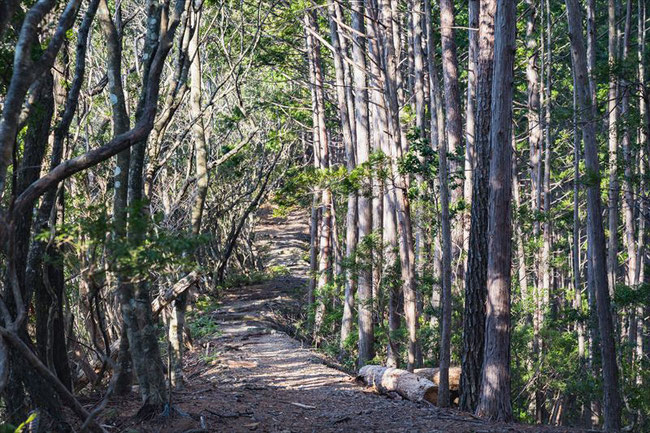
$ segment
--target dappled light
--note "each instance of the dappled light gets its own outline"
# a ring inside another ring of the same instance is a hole
[[[650,104],[647,0],[1,0],[0,5],[0,433],[413,432],[453,433],[554,432],[650,432]]]

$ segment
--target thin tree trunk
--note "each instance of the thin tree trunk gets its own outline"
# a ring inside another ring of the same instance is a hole
[[[412,55],[413,61],[413,91],[411,92],[414,100],[416,133],[419,140],[423,141],[426,135],[425,105],[424,84],[424,57],[422,49],[422,38],[423,34],[422,25],[422,0],[409,0],[410,12],[410,19],[409,34],[410,38],[409,51]],[[415,249],[416,271],[417,275],[423,275],[426,257],[425,246],[425,234],[422,207],[418,207],[415,224]],[[418,173],[416,179],[418,190],[421,196],[426,188],[422,174]],[[419,160],[423,160],[422,154],[418,154]]]
[[[346,66],[343,60],[344,53],[341,47],[342,38],[339,34],[339,29],[336,23],[336,19],[343,19],[337,12],[337,5],[333,2],[329,4],[330,37],[332,41],[336,79],[336,89],[339,114],[343,135],[347,172],[351,173],[355,166],[354,137],[352,133],[349,109],[350,105],[347,99],[349,95],[346,89],[350,83],[346,82]],[[345,270],[344,299],[340,341],[340,349],[344,350],[345,344],[352,332],[354,299],[354,294],[356,290],[356,283],[353,270],[349,268]],[[352,266],[357,245],[357,192],[352,192],[348,195],[346,221],[346,248],[345,255],[347,266]]]
[[[573,216],[572,251],[573,282],[575,299],[574,308],[582,315],[583,308],[582,303],[581,272],[580,229],[581,225],[579,208],[580,202],[580,172],[579,168],[580,158],[581,143],[578,122],[578,114],[575,76],[573,74],[573,110],[574,142],[573,163],[574,172],[573,193]],[[585,331],[583,322],[579,319],[576,324],[576,328],[578,336],[579,356],[582,367],[586,367],[585,350]]]
[[[449,191],[449,183],[447,157],[447,140],[441,140],[439,148],[439,168],[440,190],[441,222],[442,254],[442,318],[439,372],[438,406],[447,408],[450,404],[449,377],[451,334],[452,297],[451,284],[451,235],[449,206],[450,202]],[[432,121],[432,131],[436,124]]]
[[[382,153],[386,148],[386,133],[387,123],[384,99],[382,91],[383,87],[381,66],[382,62],[380,42],[378,38],[377,21],[378,15],[376,1],[367,1],[366,10],[367,21],[366,30],[368,37],[368,64],[370,68],[370,73],[368,78],[369,86],[369,118],[371,145],[372,152],[376,154]],[[386,188],[386,180],[381,174],[381,169],[373,169],[372,200],[372,219],[375,238],[373,253],[373,267],[372,271],[373,289],[373,308],[375,317],[374,321],[376,325],[384,321],[384,313],[383,294],[384,284],[383,274],[385,261],[384,240],[384,192]]]
[[[468,46],[468,65],[466,113],[466,143],[463,194],[465,205],[465,209],[463,213],[463,245],[462,249],[463,257],[463,266],[459,280],[459,286],[465,287],[465,276],[467,272],[467,256],[470,243],[471,209],[473,174],[475,162],[476,116],[476,95],[477,73],[478,39],[479,13],[479,0],[468,0],[468,37],[469,41]],[[425,4],[429,1],[425,0]]]
[[[352,58],[355,64],[353,71],[353,79],[356,132],[356,162],[360,165],[368,162],[370,154],[370,145],[368,107],[368,96],[366,76],[366,60],[365,53],[366,41],[363,36],[365,32],[364,17],[365,9],[362,1],[352,2],[352,27],[355,31],[353,35]],[[372,286],[372,272],[371,257],[372,251],[366,250],[367,260],[359,265],[357,295],[358,300],[359,352],[358,366],[361,367],[374,357],[374,338]],[[362,187],[358,195],[358,242],[363,244],[372,231],[372,212],[371,205],[372,183],[371,179],[364,179]]]
[[[123,316],[128,316],[130,321],[139,327],[135,332],[128,332],[130,348],[134,364],[139,363],[146,373],[146,382],[140,382],[140,374],[138,378],[143,404],[139,414],[144,415],[151,411],[156,411],[168,404],[163,363],[161,358],[157,332],[153,322],[153,316],[151,306],[151,287],[148,281],[139,281],[127,296],[131,296],[132,302],[122,304]],[[149,134],[146,134],[142,139],[137,141],[132,150],[129,169],[129,207],[133,214],[133,218],[145,221],[149,218],[149,210],[144,195],[144,163]],[[160,74],[152,68],[155,56],[161,49],[160,39],[164,38],[161,34],[161,18],[163,6],[156,2],[149,2],[147,6],[147,30],[144,49],[143,86],[147,82],[161,79],[154,74]],[[143,245],[144,233],[136,222],[128,227],[128,239],[134,245],[139,246]],[[146,115],[146,92],[142,90],[135,115],[136,123],[140,122],[141,118]],[[176,26],[180,21],[180,12],[177,8],[174,12]],[[132,327],[127,325],[127,331]]]
[[[430,131],[431,149],[437,153],[446,139],[444,108],[442,92],[435,56],[436,46],[432,20],[431,5],[430,1],[425,1],[425,22],[427,38],[427,58],[429,77],[429,91],[431,124]],[[442,291],[443,257],[441,237],[439,232],[433,240],[432,251],[432,273],[434,281],[430,304],[434,311],[430,319],[431,327],[437,327],[439,323]],[[434,359],[440,355],[435,352],[440,349],[440,345],[432,350]],[[437,182],[433,180],[434,188]]]
[[[436,46],[432,20],[431,5],[430,1],[425,0],[425,22],[427,38],[427,60],[429,76],[429,90],[431,125],[430,127],[431,147],[434,152],[438,152],[442,145],[442,142],[446,140],[445,133],[445,122],[442,98],[442,92],[435,59],[435,54]],[[433,258],[432,273],[434,277],[434,282],[438,277],[442,282],[443,266],[443,257],[440,235],[436,235],[433,242]],[[438,326],[439,315],[441,299],[442,285],[435,282],[432,288],[431,305],[434,311],[430,320],[432,328]],[[431,350],[436,358],[435,350]]]
[[[332,270],[331,265],[332,258],[331,253],[332,197],[330,188],[324,187],[321,192],[320,211],[321,215],[319,237],[318,263],[316,293],[316,305],[313,334],[315,343],[319,344],[321,339],[320,332],[326,308],[327,288],[331,281]],[[312,91],[315,92],[316,124],[315,132],[318,136],[320,169],[329,169],[329,145],[325,121],[324,78],[321,61],[320,42],[316,38],[312,38],[309,52],[313,73]],[[313,11],[308,11],[305,17],[307,28],[311,30],[310,34],[315,33],[317,29],[316,18]]]
[[[637,284],[643,282],[642,271],[645,267],[645,239],[646,217],[648,214],[648,197],[646,191],[646,176],[647,136],[648,132],[644,127],[642,122],[638,130],[639,158],[638,156],[640,181],[639,190],[639,204],[637,254],[637,263],[635,279]],[[638,37],[637,50],[638,66],[637,79],[641,88],[645,88],[645,61],[646,7],[645,2],[638,1]],[[636,313],[637,319],[637,339],[635,343],[635,360],[637,364],[642,362],[643,354],[644,308],[639,306]],[[646,119],[647,114],[646,99],[642,96],[638,101],[640,119]],[[636,380],[636,384],[642,384],[642,375],[638,374]]]
[[[528,290],[528,276],[525,251],[523,230],[521,221],[515,220],[515,227],[517,242],[517,261],[518,281],[521,293],[521,300],[526,312],[527,317],[526,320],[530,323],[531,319],[528,307],[530,302]],[[519,210],[521,206],[521,198],[519,180],[517,169],[516,154],[513,158],[513,198],[515,202],[515,206],[514,215],[518,215]]]
[[[625,76],[621,78],[620,86],[622,94],[621,101],[621,117],[624,121],[623,134],[621,141],[625,165],[624,174],[625,179],[624,198],[622,203],[625,227],[625,236],[624,241],[627,251],[628,260],[627,267],[626,284],[635,288],[639,283],[637,279],[638,255],[635,232],[635,219],[634,215],[635,203],[634,195],[635,195],[633,178],[635,165],[632,153],[630,127],[627,121],[629,116],[629,101],[631,89],[628,80]],[[627,0],[626,15],[623,40],[622,62],[627,62],[630,48],[631,14],[631,1]],[[628,341],[630,349],[635,346],[637,334],[636,306],[628,310]],[[634,350],[629,353],[628,360],[630,364],[634,362]]]
[[[197,195],[192,210],[191,218],[192,234],[197,236],[201,231],[201,226],[208,186],[207,150],[206,135],[201,104],[202,84],[202,75],[201,56],[199,43],[201,24],[201,9],[196,9],[192,12],[193,30],[192,36],[189,42],[189,55],[191,60],[190,69],[191,78],[190,95],[191,115],[194,120],[192,129],[195,148],[196,180],[197,188]]]
[[[597,101],[595,77],[594,76],[596,65],[596,51],[597,47],[596,34],[596,23],[595,0],[586,0],[587,10],[586,18],[587,30],[587,65],[589,89],[589,93],[593,107],[597,108]]]
[[[392,171],[392,139],[387,112],[387,101],[385,92],[378,91],[380,106],[380,113],[382,121],[382,151],[388,159],[386,170],[390,174],[386,178],[383,194],[383,241],[385,246],[384,259],[384,271],[387,275],[384,280],[388,282],[389,298],[388,324],[389,328],[387,355],[387,367],[400,367],[400,348],[398,344],[397,334],[401,326],[401,316],[400,311],[402,291],[398,278],[399,265],[398,256],[398,230],[397,225],[395,185],[395,175]],[[374,5],[369,11],[372,21],[371,25],[373,28],[369,35],[374,35],[380,42],[379,9]],[[381,57],[371,56],[371,61],[377,62],[382,89],[385,89],[385,63]],[[376,55],[381,56],[379,49]],[[382,45],[378,43],[378,49]]]
[[[599,352],[600,338],[596,318],[595,293],[595,285],[593,276],[592,263],[589,259],[591,256],[589,250],[592,247],[588,241],[587,252],[587,290],[590,315],[589,326],[590,343],[589,362],[594,375],[600,375],[599,368],[600,363]],[[586,14],[587,34],[587,79],[589,86],[589,96],[592,107],[598,112],[598,103],[596,91],[595,73],[596,65],[596,51],[597,47],[596,34],[596,25],[595,0],[586,0],[587,12]],[[598,400],[594,399],[591,403],[591,415],[588,426],[594,425],[598,423],[598,415],[600,411]]]
[[[312,112],[312,142],[313,164],[315,169],[320,169],[322,165],[321,159],[319,121],[315,68],[314,65],[313,52],[315,48],[316,39],[307,29],[314,31],[314,18],[309,16],[311,12],[306,12],[304,17],[305,21],[305,25],[307,58],[309,71],[311,92]],[[319,230],[320,211],[319,202],[319,191],[314,191],[313,194],[310,224],[310,278],[307,299],[307,303],[310,308],[314,305],[316,289],[318,268]]]
[[[190,113],[193,119],[192,132],[195,150],[195,155],[197,194],[191,210],[191,231],[194,236],[200,235],[203,215],[208,188],[207,147],[201,104],[202,82],[202,70],[199,43],[201,15],[201,9],[191,8],[191,22],[192,34],[189,41],[190,71]],[[185,317],[188,293],[185,291],[174,300],[169,325],[168,335],[171,346],[171,384],[177,389],[183,389],[182,359],[183,361]]]
[[[385,62],[384,60],[385,76],[384,84],[390,127],[391,160],[394,183],[393,193],[396,209],[399,243],[399,252],[404,299],[404,310],[408,335],[407,368],[410,372],[416,366],[417,350],[417,315],[414,258],[414,248],[410,215],[409,200],[407,194],[407,180],[397,169],[397,160],[402,156],[403,148],[403,136],[404,132],[400,124],[399,114],[398,91],[399,86],[396,50],[395,45],[397,38],[390,30],[393,26],[393,14],[391,0],[380,0],[379,5],[384,32]]]
[[[618,139],[618,78],[614,69],[618,58],[617,50],[618,44],[618,37],[616,23],[616,0],[608,0],[608,61],[609,65],[608,102],[607,106],[608,116],[608,133],[609,167],[608,212],[608,229],[609,233],[607,255],[607,268],[609,295],[613,298],[616,281],[618,241],[618,194],[619,196],[617,155]]]
[[[99,17],[108,50],[107,71],[109,78],[109,89],[112,106],[113,126],[113,137],[128,131],[130,125],[121,78],[122,49],[119,40],[116,28],[105,0],[101,0],[99,6]],[[113,227],[114,232],[113,236],[117,239],[126,238],[127,230],[128,189],[129,180],[130,149],[126,149],[117,155],[117,162],[114,175]],[[118,356],[120,363],[119,377],[116,383],[116,394],[123,395],[131,391],[130,362],[131,364],[130,354],[125,352],[130,350],[128,338],[120,344],[120,352]],[[121,303],[128,302],[131,291],[124,276],[118,274],[116,277]],[[123,337],[129,336],[126,328],[122,333]],[[123,327],[127,327],[127,321],[123,320]],[[116,13],[116,18],[120,18],[119,9]]]
[[[442,140],[439,150],[442,233],[442,311],[441,334],[440,373],[440,386],[438,398],[438,404],[443,407],[449,405],[449,388],[448,372],[450,360],[451,328],[451,240],[449,214],[448,178],[446,153],[448,148],[453,152],[462,145],[462,123],[460,107],[460,98],[458,86],[458,64],[454,34],[454,5],[452,0],[441,0],[440,5],[443,79],[445,90],[446,125],[447,140]]]
[[[594,284],[599,323],[604,393],[603,405],[605,414],[604,429],[610,431],[620,431],[621,411],[621,401],[618,386],[618,368],[616,362],[616,352],[614,340],[614,328],[611,311],[607,277],[605,239],[602,223],[600,193],[600,186],[598,181],[591,180],[587,187],[588,241],[591,245],[588,252]],[[577,0],[566,0],[567,14],[574,72],[576,77],[578,102],[581,113],[581,126],[583,135],[585,164],[589,174],[596,179],[600,171],[594,126],[595,112],[589,93],[587,58],[583,41],[580,6]]]
[[[443,80],[445,99],[444,97],[446,119],[445,124],[447,136],[447,147],[450,154],[456,155],[458,149],[463,146],[462,119],[459,86],[458,62],[455,38],[455,13],[453,0],[440,0],[440,6],[442,61]],[[458,164],[452,159],[449,165],[449,174],[455,177],[458,173]],[[462,245],[462,231],[454,230],[454,244]],[[451,188],[452,201],[456,202],[461,196],[460,188]]]
[[[543,150],[543,169],[540,164],[541,169],[539,178],[542,193],[540,197],[538,213],[542,216],[542,249],[539,261],[539,275],[537,287],[536,312],[537,322],[535,327],[536,335],[535,351],[539,357],[539,365],[543,364],[546,348],[546,344],[539,331],[549,310],[553,308],[550,304],[551,280],[551,249],[552,229],[550,212],[551,200],[550,180],[551,170],[551,153],[552,139],[550,125],[550,114],[551,76],[550,69],[551,65],[550,24],[549,1],[547,0],[542,3],[546,8],[546,15],[542,15],[542,24],[548,26],[542,34],[542,79],[546,78],[546,83],[540,87],[540,106],[544,108],[544,114],[540,116],[544,139]],[[536,400],[536,421],[541,424],[547,419],[546,396],[539,382],[535,390]],[[542,141],[539,144],[540,156],[542,152]]]
[[[540,233],[540,217],[542,206],[542,191],[544,183],[542,179],[542,148],[543,138],[542,119],[540,113],[542,91],[540,87],[540,81],[538,71],[538,61],[540,48],[537,42],[537,17],[538,11],[536,2],[527,0],[528,12],[526,30],[526,45],[528,56],[526,67],[526,75],[528,83],[528,101],[527,114],[530,156],[531,200],[534,217],[533,228],[533,238],[537,239]],[[541,293],[546,286],[538,279],[534,281],[535,285],[534,297],[535,301],[535,311],[533,317],[533,353],[537,354],[538,362],[541,362],[542,354],[542,344],[539,332],[542,320],[542,314]],[[544,393],[539,389],[541,385],[537,379],[535,386],[535,418],[537,423],[542,423],[544,408]],[[539,267],[539,275],[547,275],[548,271],[544,272],[545,255],[546,249],[544,248],[540,258],[538,254],[536,263]],[[544,51],[543,45],[540,51]]]
[[[388,184],[384,191],[383,222],[383,236],[386,249],[384,256],[385,270],[388,274],[387,281],[390,281],[389,308],[389,339],[387,351],[387,366],[392,367],[399,367],[399,349],[396,335],[401,325],[401,317],[399,311],[401,290],[399,283],[395,281],[397,276],[397,268],[399,263],[397,260],[398,247],[397,240],[397,228],[395,196],[390,190],[395,186]],[[389,155],[390,149],[384,151]]]

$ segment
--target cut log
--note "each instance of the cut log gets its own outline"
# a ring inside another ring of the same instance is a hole
[[[439,368],[420,368],[414,370],[414,374],[415,374],[431,381],[437,386],[439,386]],[[460,387],[460,383],[461,367],[449,367],[449,385],[450,391],[458,391]]]
[[[422,377],[404,370],[374,365],[366,365],[360,369],[358,377],[366,384],[373,387],[379,392],[383,394],[391,392],[395,392],[406,399],[417,402],[426,401],[437,404],[437,387],[433,382]]]

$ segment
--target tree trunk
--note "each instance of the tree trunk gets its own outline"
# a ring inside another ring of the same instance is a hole
[[[438,398],[438,406],[445,407],[450,405],[449,386],[449,377],[451,330],[452,297],[451,290],[451,236],[449,207],[450,203],[447,158],[448,147],[452,150],[458,148],[461,144],[462,127],[460,111],[460,98],[458,88],[458,66],[454,36],[454,12],[453,1],[447,0],[442,0],[440,4],[441,10],[441,30],[443,79],[445,90],[446,126],[447,140],[439,141],[439,173],[441,218],[442,260],[442,311],[440,357],[440,384]]]
[[[638,256],[635,232],[634,216],[635,202],[634,198],[635,192],[633,177],[635,164],[631,146],[630,127],[628,123],[631,87],[628,79],[625,75],[621,78],[620,89],[622,94],[621,101],[621,117],[623,121],[623,135],[621,142],[625,164],[625,184],[623,206],[623,213],[625,225],[625,232],[624,243],[627,250],[627,267],[626,284],[631,287],[636,288],[639,283],[637,279]],[[623,35],[623,52],[620,60],[625,64],[629,61],[628,57],[630,49],[630,35],[632,16],[632,2],[628,0],[625,17],[625,29]],[[635,346],[637,332],[636,307],[628,308],[628,341],[630,349]],[[628,358],[631,365],[634,361],[634,350],[630,350]]]
[[[492,92],[490,138],[491,155],[489,181],[488,246],[487,305],[485,331],[485,352],[479,401],[476,414],[487,418],[506,422],[512,420],[512,410],[510,400],[510,301],[512,234],[511,219],[512,170],[512,146],[511,142],[513,78],[515,43],[516,7],[514,0],[498,0],[495,22],[494,69]]]
[[[404,310],[408,334],[408,360],[407,368],[410,372],[416,366],[417,350],[417,318],[414,255],[414,248],[410,215],[409,200],[407,194],[407,181],[404,175],[397,171],[397,161],[402,155],[403,149],[402,136],[404,132],[401,126],[399,116],[398,90],[399,86],[396,51],[395,46],[396,38],[390,30],[393,26],[393,12],[390,0],[379,0],[381,19],[383,23],[385,47],[384,59],[385,77],[384,83],[387,106],[389,114],[392,171],[395,185],[393,189],[397,220],[399,252],[404,299]]]
[[[526,320],[529,325],[532,321],[529,309],[530,297],[528,290],[528,274],[524,244],[524,236],[522,226],[522,222],[517,218],[521,204],[521,198],[517,160],[515,149],[513,149],[513,194],[514,204],[515,228],[517,244],[517,260],[518,282],[520,289],[521,300],[526,316]]]
[[[140,388],[143,405],[139,413],[143,416],[158,410],[168,403],[163,364],[158,343],[158,337],[153,321],[151,306],[151,287],[148,281],[141,281],[136,284],[126,284],[121,306],[133,361]],[[145,156],[148,139],[148,134],[133,145],[129,167],[128,184],[129,206],[133,219],[145,221],[150,217],[144,198],[144,179],[143,175]],[[161,12],[162,6],[152,1],[148,6],[147,32],[143,58],[147,59],[143,73],[143,83],[161,79],[155,76],[158,72],[150,68],[155,50],[160,50],[159,38],[161,23]],[[136,222],[128,227],[128,240],[135,245],[142,245],[144,233]],[[145,115],[144,110],[146,94],[142,91],[135,114],[136,123]]]
[[[580,204],[580,172],[579,168],[581,144],[578,122],[578,115],[575,74],[573,77],[573,115],[574,137],[573,167],[574,171],[573,194],[573,217],[572,250],[573,285],[575,298],[574,307],[581,316],[583,312],[582,301],[581,268],[580,229],[581,225],[579,208]],[[586,367],[585,350],[585,333],[584,324],[580,318],[576,323],[576,329],[578,336],[579,356],[582,367]]]
[[[347,171],[351,173],[355,166],[355,145],[351,127],[349,108],[352,104],[348,100],[349,95],[346,90],[349,84],[346,80],[346,71],[347,67],[343,60],[343,56],[348,54],[342,51],[340,34],[336,19],[343,19],[337,12],[337,5],[333,2],[328,5],[329,16],[330,36],[332,42],[336,80],[336,89],[338,106],[344,145]],[[356,283],[353,270],[349,268],[345,270],[343,314],[341,326],[340,345],[341,352],[345,350],[345,344],[352,332],[354,300],[354,296],[356,289]],[[352,265],[357,245],[357,192],[352,192],[348,195],[346,221],[346,246],[345,257],[348,267]]]
[[[320,225],[316,294],[315,293],[316,307],[313,333],[315,344],[320,344],[320,330],[324,317],[326,305],[327,288],[331,280],[331,250],[332,198],[330,189],[326,187],[321,191],[320,211],[321,215]],[[323,90],[324,80],[321,62],[320,42],[313,36],[311,42],[311,48],[308,53],[310,57],[311,68],[313,72],[312,90],[315,94],[316,123],[314,131],[318,136],[319,169],[329,169],[329,145],[325,121],[325,106]],[[307,28],[311,30],[309,34],[317,32],[316,19],[313,13],[308,12],[305,17]]]
[[[438,397],[438,406],[442,407],[446,407],[450,405],[449,383],[449,375],[451,335],[452,303],[451,276],[451,238],[449,204],[449,183],[447,161],[447,151],[446,140],[442,140],[439,149],[440,204],[441,208],[442,268],[442,307],[440,364],[440,381]]]
[[[463,259],[463,265],[459,279],[459,286],[464,287],[467,270],[467,257],[470,241],[471,213],[471,209],[473,174],[475,162],[476,118],[476,95],[477,73],[478,39],[479,13],[479,0],[468,0],[468,55],[467,90],[466,113],[466,145],[463,189],[463,193],[465,209],[463,212],[463,245],[462,249]]]
[[[618,78],[615,69],[618,58],[617,50],[618,44],[618,38],[616,22],[616,0],[608,0],[608,59],[609,67],[608,100],[607,106],[608,120],[609,177],[608,200],[608,228],[609,234],[607,252],[607,269],[609,296],[613,298],[616,281],[618,241],[618,196],[619,192],[618,179],[617,149],[618,145]]]
[[[646,191],[646,175],[647,171],[646,167],[647,147],[647,138],[648,132],[644,127],[642,122],[638,130],[639,158],[638,156],[640,182],[639,189],[640,195],[638,199],[639,203],[637,252],[637,263],[635,280],[638,284],[644,282],[642,273],[645,266],[646,217],[648,214],[648,197]],[[637,50],[638,66],[637,79],[641,87],[645,89],[645,61],[646,7],[645,2],[638,2],[638,37]],[[644,311],[644,307],[639,306],[636,313],[637,319],[637,339],[635,343],[635,353],[637,365],[641,363],[643,358],[643,335],[645,318]],[[646,120],[647,113],[646,100],[642,95],[638,101],[639,117]],[[638,374],[636,380],[636,384],[643,384],[642,375]]]
[[[426,134],[426,128],[424,82],[424,57],[422,49],[422,39],[423,35],[422,22],[422,0],[409,0],[410,14],[409,38],[411,43],[409,45],[413,60],[413,84],[412,95],[414,100],[416,135],[420,141],[424,141]],[[416,271],[417,275],[422,275],[424,270],[426,257],[425,246],[425,233],[422,208],[418,206],[415,225],[415,251]],[[417,187],[421,197],[427,187],[424,183],[422,174],[418,173],[416,176]],[[417,153],[420,161],[424,161],[421,151]]]
[[[452,155],[456,155],[458,150],[463,147],[463,138],[462,119],[459,86],[458,62],[455,38],[455,13],[453,0],[441,0],[440,5],[442,64],[444,91],[445,114],[446,116],[445,125],[447,137],[447,150]],[[449,162],[449,174],[453,179],[459,175],[459,164],[452,158]],[[453,244],[461,246],[463,233],[461,228],[453,229]],[[456,202],[460,199],[462,192],[459,187],[451,186],[451,202]],[[443,311],[445,302],[443,298]]]
[[[113,137],[126,132],[130,126],[130,120],[127,112],[121,74],[122,62],[122,49],[115,23],[112,18],[106,0],[101,0],[99,6],[99,17],[108,52],[107,65],[107,73],[109,77],[109,89],[112,107]],[[129,170],[131,152],[130,148],[123,151],[117,155],[114,176],[113,222],[114,239],[126,239],[127,229]],[[118,385],[116,391],[118,395],[123,395],[131,391],[131,381],[129,365],[131,361],[129,355],[121,352],[119,359],[123,365],[119,372]],[[124,296],[131,292],[125,286],[129,284],[127,276],[122,275],[118,272],[116,276],[117,285],[123,302],[129,302]],[[121,13],[119,9],[115,12],[117,25],[120,25]],[[124,351],[129,350],[129,344],[121,344],[119,350]],[[125,327],[127,322],[123,320]]]
[[[313,22],[314,18],[309,16],[310,12],[306,12],[305,17],[306,48],[311,90],[312,114],[312,146],[313,164],[315,169],[320,169],[322,164],[321,161],[319,122],[315,69],[314,65],[313,52],[316,42],[315,37],[307,30],[314,26]],[[314,305],[315,299],[318,266],[319,220],[320,212],[318,191],[314,191],[313,194],[310,225],[310,278],[307,299],[307,303],[310,309]]]
[[[361,189],[358,194],[358,240],[359,244],[366,242],[365,252],[366,260],[358,262],[358,280],[357,287],[358,309],[359,343],[358,365],[361,367],[374,357],[374,338],[372,286],[372,275],[371,252],[367,243],[367,238],[372,232],[372,212],[371,205],[372,183],[371,179],[364,179]],[[364,10],[363,1],[352,2],[351,8],[353,35],[352,58],[355,65],[353,69],[353,80],[356,134],[356,163],[360,165],[368,162],[370,153],[369,121],[368,114],[368,95],[366,77],[365,37]]]
[[[494,51],[494,17],[496,13],[496,0],[480,1],[479,32],[479,48],[477,64],[477,117],[475,147],[475,165],[473,173],[473,185],[471,211],[470,246],[468,253],[467,272],[465,280],[465,302],[463,318],[463,340],[461,389],[460,408],[471,412],[476,408],[480,388],[484,349],[485,309],[487,278],[487,224],[489,148],[491,113],[492,75]]]
[[[600,171],[594,125],[596,114],[589,93],[587,61],[583,39],[580,6],[577,0],[566,0],[572,58],[576,79],[577,98],[581,113],[581,127],[583,132],[584,154],[587,173],[592,178],[587,187],[587,210],[588,218],[587,227],[589,248],[588,253],[595,292],[599,323],[604,393],[605,431],[620,431],[621,401],[618,386],[618,368],[616,362],[616,352],[614,340],[614,329],[611,311],[607,277],[605,240],[602,222],[599,177]]]
[[[201,57],[199,46],[201,11],[192,7],[190,11],[192,34],[189,41],[190,71],[190,112],[193,120],[192,129],[192,136],[194,140],[197,190],[196,197],[192,207],[190,224],[192,236],[200,235],[202,220],[208,188],[207,149],[206,139],[201,107],[202,77]],[[177,389],[183,389],[183,376],[182,372],[184,343],[185,313],[188,295],[188,291],[184,291],[172,302],[172,312],[170,317],[168,334],[171,347],[171,384]]]

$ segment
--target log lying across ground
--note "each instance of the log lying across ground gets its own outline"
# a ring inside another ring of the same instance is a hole
[[[460,383],[461,367],[449,367],[449,377],[450,399],[453,404],[458,404],[458,400],[460,395]],[[420,369],[415,369],[414,373],[419,376],[432,381],[436,387],[436,400],[440,377],[439,368],[422,368]]]
[[[358,378],[369,386],[373,386],[377,391],[384,394],[390,392],[395,392],[406,399],[417,402],[426,401],[436,404],[437,402],[438,387],[431,381],[422,377],[404,370],[374,365],[366,365],[359,370]]]
[[[422,368],[413,370],[415,374],[431,381],[437,386],[439,386],[439,379],[440,377],[439,368]],[[449,385],[450,391],[459,391],[460,387],[460,383],[461,367],[449,367]]]

